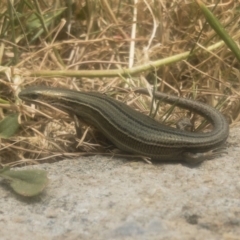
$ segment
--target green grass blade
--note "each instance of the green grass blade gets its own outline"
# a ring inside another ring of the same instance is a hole
[[[206,19],[209,24],[215,31],[226,44],[231,50],[234,54],[235,56],[238,60],[240,63],[240,51],[236,43],[235,42],[226,31],[218,20],[208,9],[202,2],[201,0],[196,0],[202,11]]]

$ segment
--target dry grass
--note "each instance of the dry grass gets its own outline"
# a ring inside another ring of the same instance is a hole
[[[80,0],[75,2],[72,14],[69,15],[69,8],[63,12],[66,6],[62,3],[44,4],[38,6],[35,1],[29,1],[29,5],[25,5],[20,0],[13,8],[4,1],[0,2],[0,66],[5,67],[0,73],[0,98],[9,102],[0,105],[0,120],[13,112],[19,112],[20,129],[16,135],[8,139],[2,139],[0,143],[0,163],[15,165],[57,160],[66,157],[73,157],[94,152],[112,154],[112,149],[107,146],[104,139],[87,126],[83,127],[81,135],[76,136],[74,125],[69,117],[60,111],[38,106],[34,108],[25,103],[21,103],[17,98],[17,93],[22,89],[31,85],[43,85],[75,89],[82,91],[98,91],[106,93],[144,112],[149,109],[149,102],[146,98],[127,93],[122,89],[130,89],[137,86],[148,87],[152,84],[157,84],[158,90],[204,101],[214,106],[221,105],[221,110],[232,124],[239,122],[239,74],[240,64],[225,45],[210,51],[206,48],[221,41],[206,22],[196,3],[189,0],[176,0],[172,1],[160,0],[137,0],[134,6],[133,1],[109,0]],[[116,70],[131,69],[136,66],[143,66],[152,62],[186,52],[194,49],[199,49],[191,58],[183,60],[174,59],[151,70],[143,68],[133,75],[122,76],[117,73],[110,77],[98,76],[99,71],[91,77],[87,74],[80,77],[65,77],[60,72],[58,77],[46,77],[42,71],[47,70],[85,70],[89,71],[100,70]],[[218,18],[238,44],[239,32],[239,14],[237,0],[221,0],[215,9],[213,14]],[[210,0],[205,2],[209,9],[214,8],[216,1]],[[181,112],[177,109],[171,119],[179,118]],[[40,21],[33,20],[34,12],[38,12]],[[166,106],[162,106],[160,110],[166,111]],[[72,30],[67,34],[67,28]],[[54,15],[59,16],[47,18]]]

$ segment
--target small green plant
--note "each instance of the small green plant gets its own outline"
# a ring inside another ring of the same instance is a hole
[[[0,122],[0,138],[9,138],[15,134],[19,127],[18,118],[18,114],[11,114],[7,116],[1,121]]]
[[[47,173],[46,171],[42,170],[12,170],[11,171],[9,167],[4,167],[4,168],[0,170],[0,178],[3,178],[5,183],[9,184],[9,186],[18,194],[27,197],[32,197],[37,195],[41,193],[46,186],[48,182]]]

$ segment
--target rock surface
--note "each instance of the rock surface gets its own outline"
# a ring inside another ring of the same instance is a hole
[[[0,225],[1,239],[57,239],[164,239],[227,239],[231,240],[240,239],[240,159],[240,129],[233,129],[227,144],[227,153],[213,160],[204,162],[199,166],[191,168],[183,164],[147,164],[140,161],[136,162],[118,158],[109,158],[101,156],[85,157],[74,160],[67,160],[52,164],[44,164],[28,168],[44,169],[48,171],[49,184],[42,194],[36,198],[25,200],[17,196],[1,184],[0,189]]]

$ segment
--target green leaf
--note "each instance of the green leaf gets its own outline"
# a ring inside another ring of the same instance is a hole
[[[18,118],[18,114],[11,114],[6,117],[1,121],[0,122],[0,138],[8,138],[15,134],[19,127]]]
[[[209,24],[221,38],[225,43],[231,50],[234,54],[236,58],[240,61],[240,51],[237,45],[224,28],[218,20],[208,9],[202,2],[201,0],[196,0],[204,15],[206,19]]]
[[[41,16],[37,13],[32,13],[28,19],[28,21],[26,23],[28,28],[32,30],[34,30],[38,29],[43,26],[42,25],[40,19]],[[66,8],[60,8],[62,9],[58,9],[55,11],[52,10],[47,12],[42,15],[42,17],[46,25],[49,26],[56,17],[57,17],[64,12]]]
[[[44,23],[47,27],[51,24],[53,20],[65,11],[65,8],[64,8],[54,11],[50,11],[45,13],[41,16],[37,13],[32,13],[28,19],[27,24],[27,28],[28,28],[30,32],[34,32],[35,35],[34,36],[31,41],[31,42],[38,38],[44,31],[40,17],[44,22]]]
[[[8,181],[6,181],[15,192],[23,196],[28,197],[32,197],[37,195],[41,193],[48,183],[47,172],[43,170],[20,170],[14,171],[16,170],[11,170],[7,167],[3,168],[0,172],[0,177],[1,177]]]

